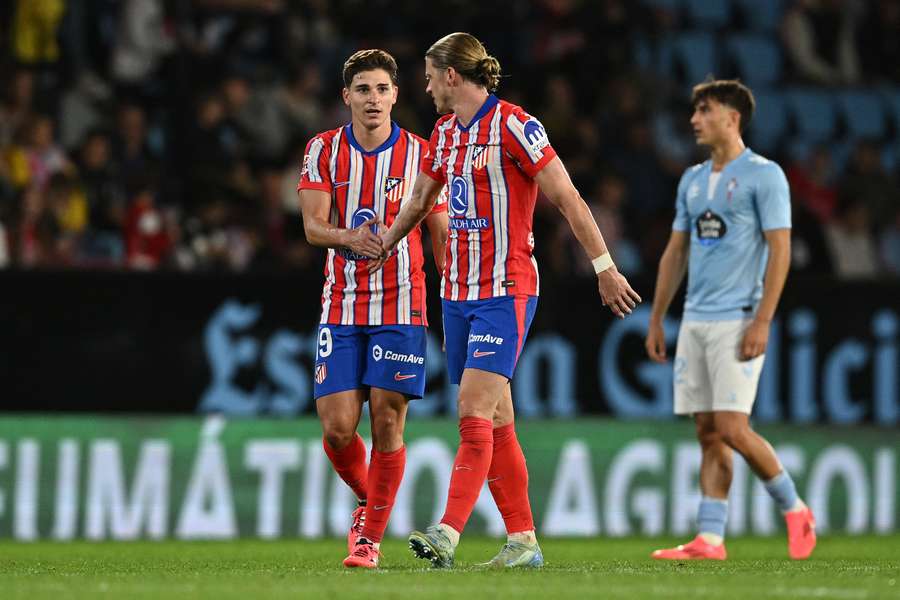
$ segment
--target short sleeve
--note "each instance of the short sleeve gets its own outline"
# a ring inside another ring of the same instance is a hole
[[[760,222],[763,231],[778,229],[791,228],[791,211],[789,186],[786,178],[782,170],[777,164],[771,162],[766,165],[758,181],[755,197],[756,207]]]
[[[426,151],[421,160],[420,165],[420,171],[440,183],[446,183],[446,176],[442,168],[441,159],[438,147],[440,144],[442,133],[440,126],[443,121],[439,121],[436,125],[429,139]]]
[[[448,196],[448,188],[445,184],[441,190],[435,203],[432,209],[430,214],[436,214],[446,212],[448,211],[448,206],[447,202]]]
[[[309,189],[329,192],[333,191],[333,183],[331,179],[330,166],[331,145],[327,143],[322,136],[315,136],[307,145],[300,173],[300,179],[297,190]]]
[[[514,158],[526,175],[533,178],[550,162],[557,156],[549,141],[546,130],[538,120],[517,106],[506,118],[503,143],[505,151]]]
[[[686,232],[690,230],[690,219],[687,207],[686,191],[687,185],[688,173],[694,168],[692,167],[683,174],[679,182],[676,195],[675,217],[671,228],[675,231]]]

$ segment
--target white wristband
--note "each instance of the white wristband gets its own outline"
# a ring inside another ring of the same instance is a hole
[[[604,271],[615,265],[609,253],[607,252],[593,259],[592,262],[595,272],[595,274],[599,274]]]

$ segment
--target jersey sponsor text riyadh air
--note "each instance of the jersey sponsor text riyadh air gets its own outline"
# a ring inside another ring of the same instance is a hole
[[[315,136],[307,145],[298,189],[320,190],[332,194],[330,222],[337,227],[354,228],[377,216],[388,228],[411,194],[419,163],[427,148],[425,140],[392,124],[391,136],[379,147],[368,153],[357,143],[350,124]],[[395,251],[380,270],[368,274],[367,259],[346,249],[328,249],[324,279],[321,324],[373,326],[382,325],[426,325],[425,290],[421,232],[419,226],[399,243]],[[446,211],[446,204],[439,201],[432,212]]]
[[[442,285],[442,298],[455,301],[477,300],[509,295],[538,295],[539,281],[537,264],[533,257],[534,239],[532,231],[533,215],[538,188],[534,178],[556,155],[540,122],[519,107],[491,95],[465,128],[452,113],[438,120],[431,136],[427,154],[422,161],[422,172],[448,187],[449,231]]]

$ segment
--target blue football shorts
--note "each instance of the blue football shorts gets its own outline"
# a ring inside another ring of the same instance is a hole
[[[536,310],[538,298],[534,296],[517,295],[470,301],[458,301],[442,300],[444,330],[449,378],[454,385],[460,383],[464,369],[472,368],[500,374],[508,379],[512,378]]]
[[[320,324],[318,330],[318,342],[314,372],[314,398],[349,390],[377,388],[399,392],[411,398],[422,398],[425,389],[426,327],[414,325],[378,326],[361,326]]]

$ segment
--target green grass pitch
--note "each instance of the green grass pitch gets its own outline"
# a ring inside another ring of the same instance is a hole
[[[264,598],[371,598],[424,599],[535,598],[557,600],[564,598],[715,598],[728,600],[766,598],[820,598],[855,599],[900,598],[900,536],[824,537],[810,561],[790,562],[783,538],[741,538],[728,540],[729,560],[722,563],[657,562],[647,558],[651,549],[677,542],[670,539],[545,539],[542,544],[547,563],[542,571],[482,571],[474,565],[490,558],[500,545],[500,540],[465,538],[457,553],[457,569],[436,572],[412,558],[403,540],[388,540],[383,547],[382,568],[374,571],[344,569],[340,563],[345,551],[340,540],[294,541],[78,543],[0,543],[0,598],[7,600],[126,598],[238,598],[245,600]]]

